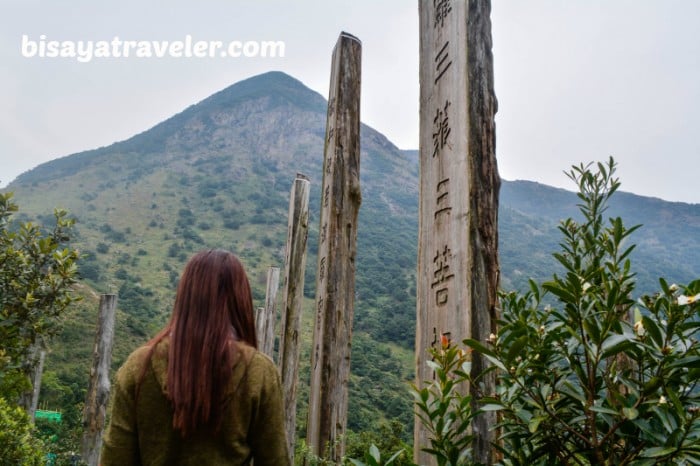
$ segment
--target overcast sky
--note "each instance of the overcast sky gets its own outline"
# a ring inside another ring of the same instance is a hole
[[[341,30],[358,36],[363,41],[362,120],[384,134],[401,149],[418,148],[418,14],[415,0],[212,0],[196,2],[189,0],[96,2],[92,0],[0,0],[0,186],[45,161],[129,138],[237,81],[271,70],[282,70],[327,97],[331,51]],[[700,203],[700,0],[494,0],[492,13],[496,90],[499,106],[497,117],[497,152],[500,174],[505,179],[526,179],[574,190],[562,172],[574,163],[603,160],[612,155],[619,161],[622,190],[669,200]],[[284,41],[285,58],[110,58],[81,63],[72,58],[23,57],[22,35],[33,41],[45,41],[182,40],[188,35],[196,40],[237,41]]]

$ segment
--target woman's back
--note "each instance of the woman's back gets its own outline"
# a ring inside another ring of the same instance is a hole
[[[149,347],[142,347],[134,352],[117,374],[110,426],[104,437],[101,466],[140,464],[145,466],[168,465],[247,465],[254,457],[256,466],[277,466],[289,464],[284,428],[284,412],[278,371],[270,359],[245,343],[236,343],[231,376],[220,408],[223,415],[219,432],[215,434],[214,429],[201,429],[183,438],[173,427],[173,409],[167,393],[167,377],[169,341],[166,337],[157,346],[148,363]],[[143,373],[144,363],[150,366]],[[143,379],[136,393],[142,373]]]

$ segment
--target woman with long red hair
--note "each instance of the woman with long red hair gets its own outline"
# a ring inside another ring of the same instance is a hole
[[[104,437],[101,459],[101,466],[151,465],[249,465],[253,459],[255,466],[289,466],[284,426],[284,413],[279,374],[272,361],[257,350],[251,290],[243,265],[232,253],[220,249],[197,253],[187,264],[180,280],[170,321],[163,330],[144,346],[132,353],[116,375],[110,424]]]

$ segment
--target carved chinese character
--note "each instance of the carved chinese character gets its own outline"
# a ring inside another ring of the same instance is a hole
[[[314,345],[314,359],[313,357],[314,364],[314,368],[316,368],[319,362],[320,350],[320,345],[321,347],[320,341]],[[316,314],[316,332],[320,332],[322,325],[322,315],[319,311]],[[318,309],[321,309],[323,301],[322,295],[319,299]]]
[[[433,123],[433,127],[434,131],[432,135],[434,146],[434,150],[432,156],[436,157],[444,147],[448,144],[448,140],[451,130],[449,125],[448,110],[451,104],[449,101],[446,101],[443,109],[437,108]]]
[[[321,242],[322,244],[325,243],[327,234],[327,223],[324,223],[321,230]]]
[[[328,141],[329,143],[332,139],[334,135],[334,128],[330,128],[328,131]]]
[[[451,258],[451,251],[446,244],[442,251],[438,250],[434,258],[434,281],[430,284],[433,287],[454,277],[455,275],[450,273],[450,267],[449,263]]]
[[[441,28],[444,26],[444,22],[446,18],[452,10],[451,5],[451,0],[433,0],[434,12],[434,28],[440,26]]]
[[[326,257],[322,257],[319,263],[319,280],[323,280],[325,276],[325,267]]]
[[[328,207],[329,203],[330,193],[330,187],[328,184],[325,188],[324,195],[324,207]]]
[[[442,252],[438,250],[434,258],[434,267],[433,280],[431,284],[431,288],[435,289],[435,297],[437,305],[445,305],[448,301],[448,287],[447,282],[455,276],[450,271],[451,250],[445,245]]]
[[[449,178],[446,178],[438,182],[436,190],[437,191],[436,210],[433,217],[437,218],[439,214],[449,212],[453,208],[449,204],[449,194],[448,190],[449,186]]]
[[[445,286],[435,291],[435,295],[436,305],[443,305],[447,304],[449,297],[449,295],[448,288]]]
[[[433,83],[437,84],[440,79],[451,66],[452,62],[449,58],[448,45],[449,47],[449,41],[447,41],[437,54],[435,60],[436,71],[435,69],[436,77]]]

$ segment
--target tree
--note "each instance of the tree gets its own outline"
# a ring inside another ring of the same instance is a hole
[[[0,395],[10,400],[26,391],[29,386],[27,376],[33,368],[33,351],[42,340],[56,333],[60,327],[60,318],[69,305],[78,298],[73,294],[72,286],[77,280],[77,269],[78,251],[65,246],[74,223],[65,210],[55,209],[54,214],[56,223],[51,230],[44,232],[39,226],[28,222],[15,227],[11,217],[19,208],[12,200],[13,193],[0,194]]]

